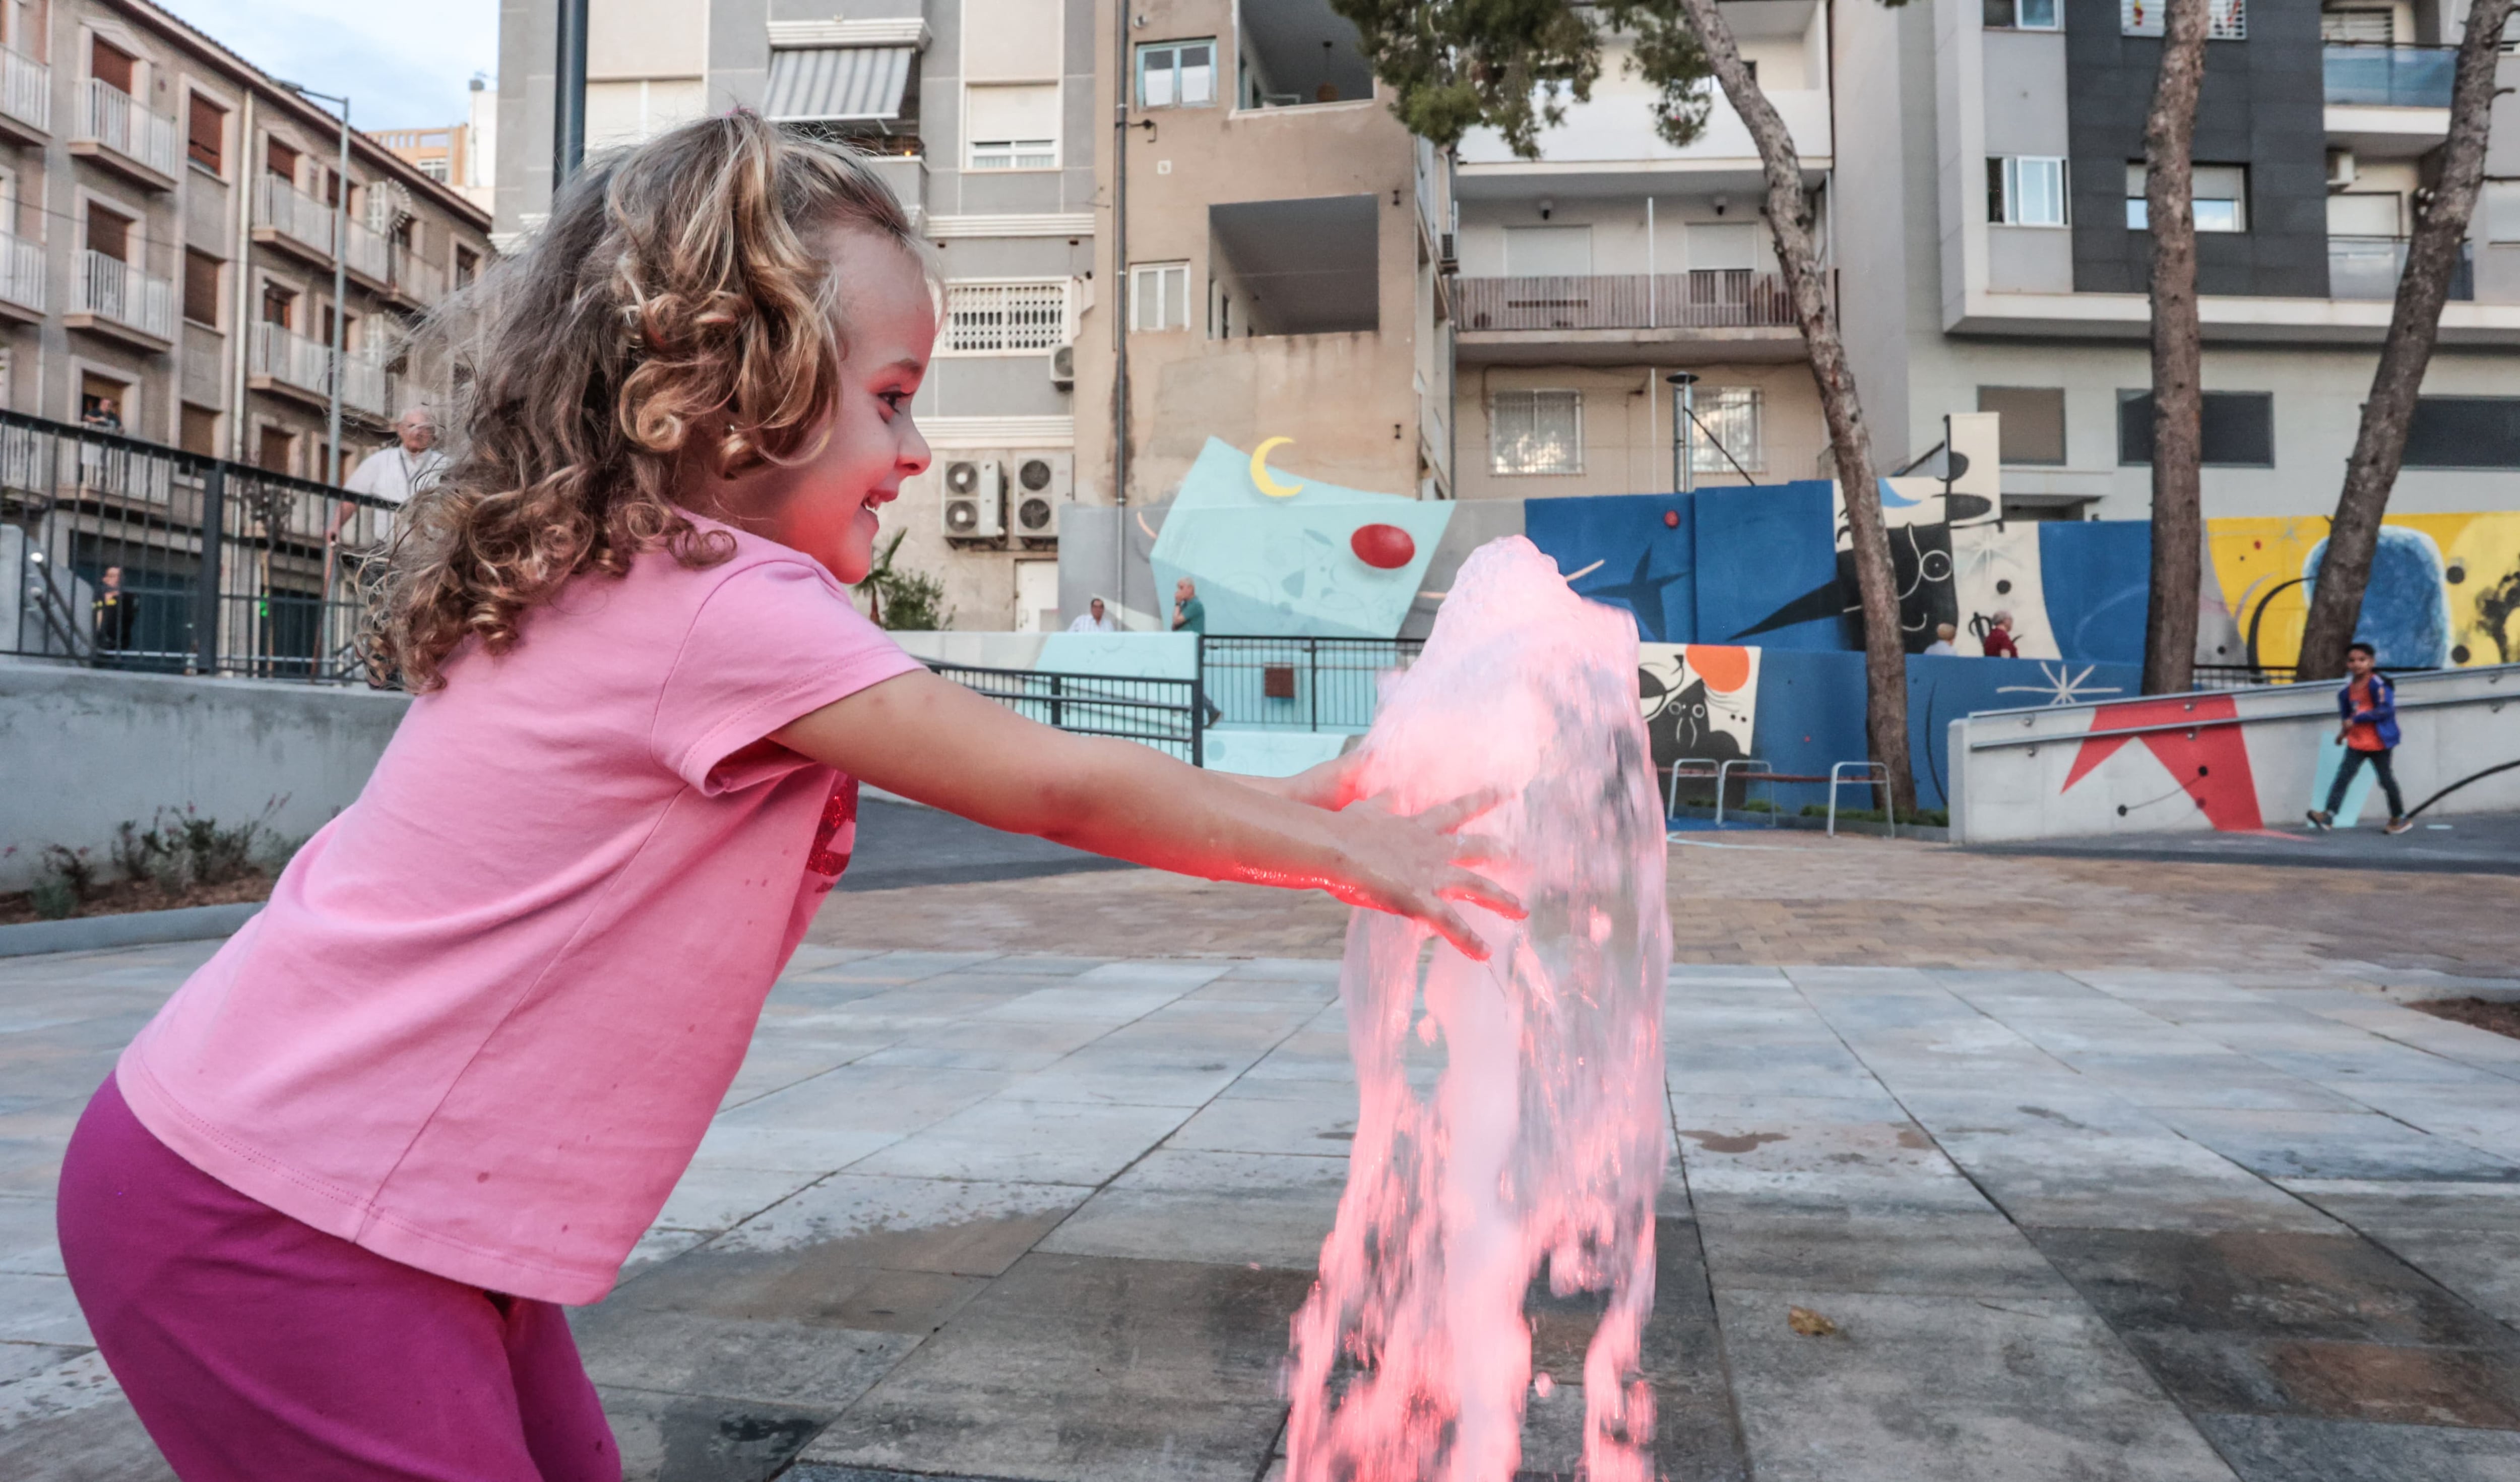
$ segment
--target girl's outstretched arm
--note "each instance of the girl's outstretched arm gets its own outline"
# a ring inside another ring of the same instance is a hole
[[[1193,768],[1134,741],[1076,736],[1044,726],[933,674],[916,671],[874,685],[772,732],[769,740],[879,787],[1006,831],[1040,835],[1074,847],[1186,875],[1327,891],[1343,901],[1419,919],[1474,959],[1488,952],[1450,902],[1469,901],[1515,919],[1523,910],[1508,892],[1466,867],[1484,863],[1485,840],[1450,833],[1487,805],[1474,799],[1405,820],[1367,802],[1347,807],[1346,767],[1324,768],[1298,798]]]

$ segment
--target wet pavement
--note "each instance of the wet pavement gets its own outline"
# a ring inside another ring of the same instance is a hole
[[[1659,1299],[1643,1361],[1658,1397],[1657,1467],[1671,1479],[2475,1482],[2520,1478],[2520,1042],[2404,1009],[2350,966],[2250,972],[2200,966],[2186,970],[1681,966],[1666,1015],[1675,1159],[1661,1207]],[[1279,1474],[1285,1331],[1337,1201],[1355,1111],[1331,961],[1259,958],[1185,961],[805,948],[773,996],[750,1057],[693,1165],[613,1295],[575,1320],[636,1479],[863,1482],[893,1477],[1256,1482]],[[193,945],[0,963],[0,1477],[68,1481],[166,1476],[89,1345],[50,1237],[50,1188],[72,1118],[120,1044],[208,948]],[[1567,1476],[1580,1447],[1582,1355],[1594,1310],[1542,1292],[1531,1303],[1539,1364],[1559,1380],[1526,1424],[1528,1475]],[[1786,1321],[1800,1306],[1836,1329],[1809,1337]]]
[[[2371,808],[2358,828],[2316,831],[2303,819],[2281,820],[2263,831],[2191,831],[2125,834],[1971,846],[1971,853],[2094,859],[2212,862],[2371,872],[2520,875],[2520,813],[2418,817],[2409,832],[2391,836],[2381,828],[2386,808]]]

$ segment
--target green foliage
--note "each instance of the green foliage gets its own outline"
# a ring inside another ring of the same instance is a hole
[[[30,902],[37,916],[44,920],[63,920],[74,915],[80,904],[91,894],[96,883],[94,868],[85,848],[75,850],[57,844],[46,844],[42,850],[43,867],[30,891]]]
[[[1899,816],[1901,825],[1946,828],[1950,825],[1947,809],[1918,808]],[[1886,814],[1880,809],[1853,809],[1842,806],[1835,813],[1839,822],[1883,823]],[[1822,804],[1805,804],[1801,810],[1801,815],[1808,818],[1826,818],[1828,809]]]
[[[873,619],[883,629],[898,631],[935,631],[949,626],[953,612],[944,606],[944,584],[941,578],[927,573],[896,568],[895,561],[907,530],[897,531],[876,560],[867,576],[852,589],[868,597]]]
[[[191,886],[224,884],[255,872],[257,850],[275,838],[265,825],[282,800],[274,798],[260,818],[234,825],[222,825],[188,806],[182,812],[160,808],[148,831],[141,831],[135,820],[118,824],[111,854],[115,868],[127,879],[151,878],[166,891],[179,892]]]

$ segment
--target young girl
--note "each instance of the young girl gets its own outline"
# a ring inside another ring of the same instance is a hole
[[[418,696],[360,798],[297,853],[263,911],[182,987],[125,1053],[72,1138],[59,1199],[64,1259],[101,1349],[150,1431],[183,1479],[555,1481],[619,1477],[619,1459],[558,1305],[598,1300],[686,1167],[740,1062],[771,984],[848,859],[859,779],[993,826],[1192,875],[1310,888],[1418,919],[1477,951],[1453,900],[1516,913],[1450,831],[1475,804],[1412,821],[1347,802],[1337,768],[1273,786],[1204,774],[1139,745],[1050,731],[929,674],[852,608],[844,585],[867,574],[879,511],[930,458],[910,415],[937,324],[921,247],[888,191],[850,157],[740,115],[691,124],[582,176],[484,306],[467,360],[466,454],[413,512],[385,583],[374,649]]]

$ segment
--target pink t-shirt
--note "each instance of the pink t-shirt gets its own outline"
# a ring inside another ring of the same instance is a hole
[[[180,989],[120,1057],[117,1083],[140,1121],[176,1152],[234,1189],[312,1226],[411,1266],[506,1293],[568,1303],[598,1300],[686,1167],[742,1058],[766,993],[843,866],[854,835],[855,782],[760,740],[815,708],[920,666],[852,607],[842,587],[812,558],[731,530],[738,555],[701,570],[650,552],[620,580],[586,576],[525,619],[519,644],[496,659],[468,648],[447,666],[448,686],[415,700],[359,798],[298,851],[262,910]]]

